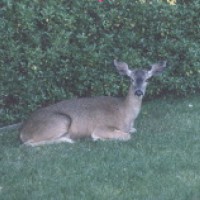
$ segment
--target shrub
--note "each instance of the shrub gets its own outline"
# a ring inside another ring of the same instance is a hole
[[[169,69],[164,75],[153,80],[148,90],[149,96],[160,95],[166,93],[172,93],[176,95],[183,95],[198,92],[200,87],[200,60],[200,46],[198,42],[200,33],[199,23],[200,17],[199,11],[200,7],[200,1],[177,1],[177,5],[171,5],[165,2],[157,1],[151,1],[105,0],[101,2],[94,0],[77,1],[71,0],[53,0],[45,1],[35,0],[31,1],[27,0],[3,0],[0,4],[1,25],[0,57],[1,71],[0,75],[1,83],[1,115],[2,123],[21,120],[32,110],[38,106],[50,104],[59,100],[76,96],[109,95],[122,95],[126,91],[127,85],[126,81],[118,76],[112,68],[112,60],[116,58],[126,61],[131,67],[142,67],[158,60],[168,59]]]

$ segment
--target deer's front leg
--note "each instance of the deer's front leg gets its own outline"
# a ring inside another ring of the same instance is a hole
[[[129,129],[129,133],[133,133],[137,132],[137,129],[134,128],[134,123],[133,121],[130,125]]]
[[[113,139],[126,141],[130,139],[131,139],[131,137],[129,133],[126,133],[120,130],[108,127],[99,127],[95,129],[91,136],[93,139],[95,141],[99,139],[102,140],[109,140]]]

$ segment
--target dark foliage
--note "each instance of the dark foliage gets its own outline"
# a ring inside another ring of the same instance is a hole
[[[51,0],[47,1],[39,0],[3,0],[0,4],[1,29],[0,34],[0,64],[1,96],[0,100],[1,106],[0,112],[1,120],[0,124],[15,121],[20,121],[32,110],[39,106],[44,106],[57,101],[74,96],[113,95],[122,95],[126,90],[128,84],[116,74],[112,66],[112,60],[116,58],[126,61],[132,67],[146,67],[150,64],[159,60],[168,60],[169,69],[164,75],[153,80],[148,90],[148,96],[161,95],[165,93],[172,93],[176,95],[184,95],[199,92],[200,84],[200,6],[200,1],[177,1],[178,5],[171,5],[167,2],[151,1],[105,0],[101,2],[94,0],[77,1],[73,0]]]

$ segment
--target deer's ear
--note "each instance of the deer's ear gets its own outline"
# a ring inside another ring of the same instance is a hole
[[[132,73],[132,72],[130,69],[129,71],[128,64],[124,62],[120,62],[116,60],[114,60],[114,63],[113,61],[115,68],[116,66],[116,68],[120,75],[125,75],[130,77]]]
[[[159,75],[165,70],[167,61],[161,61],[157,63],[151,65],[151,70],[148,71],[148,78],[152,77],[153,76]]]

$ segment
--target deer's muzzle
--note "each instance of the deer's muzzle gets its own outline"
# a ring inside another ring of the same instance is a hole
[[[135,93],[136,96],[140,96],[144,95],[142,91],[140,90],[136,90]]]

